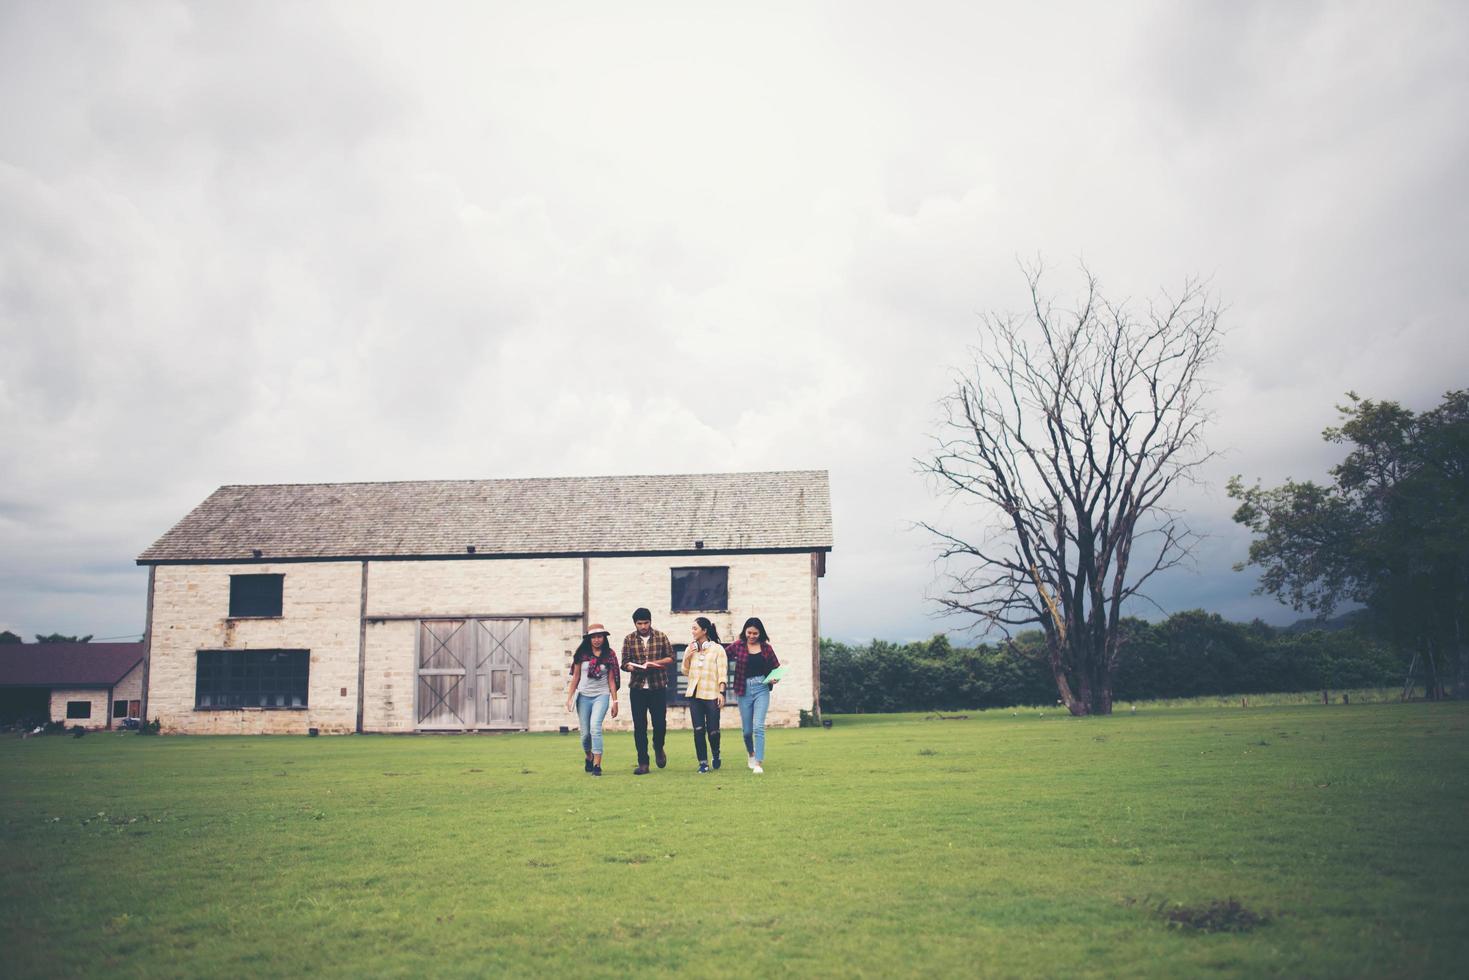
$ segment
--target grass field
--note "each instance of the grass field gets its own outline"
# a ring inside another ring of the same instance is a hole
[[[416,975],[680,973],[690,975],[1116,975],[1455,976],[1469,955],[1469,704],[1410,704],[1144,709],[1097,720],[991,712],[948,721],[914,716],[839,717],[832,729],[773,732],[765,776],[747,772],[735,732],[724,771],[697,776],[688,732],[670,733],[670,768],[634,779],[631,736],[609,736],[606,777],[585,776],[575,738],[544,734],[485,737],[163,738],[110,735],[0,740],[0,935],[5,976]],[[1204,933],[1171,925],[1162,913],[1232,899],[1268,920],[1249,931]]]

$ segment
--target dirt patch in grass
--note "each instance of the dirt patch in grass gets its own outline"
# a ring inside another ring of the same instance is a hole
[[[1189,933],[1245,933],[1270,922],[1269,914],[1249,909],[1236,899],[1230,898],[1189,905],[1163,900],[1127,900],[1128,906],[1141,906],[1166,923],[1169,928]]]

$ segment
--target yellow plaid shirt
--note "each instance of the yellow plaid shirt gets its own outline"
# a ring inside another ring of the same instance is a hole
[[[700,646],[690,645],[684,654],[683,667],[687,680],[686,697],[712,700],[720,696],[727,681],[727,654],[719,643],[707,642]]]

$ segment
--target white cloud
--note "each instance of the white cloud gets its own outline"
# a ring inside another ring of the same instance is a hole
[[[1318,438],[1346,388],[1423,407],[1462,382],[1469,357],[1459,339],[1466,253],[1464,12],[1457,6],[1147,5],[1132,7],[973,5],[685,6],[302,4],[9,5],[0,10],[0,394],[0,620],[21,632],[122,632],[140,627],[143,578],[130,559],[220,482],[543,475],[825,466],[832,470],[838,541],[822,596],[826,631],[843,637],[925,635],[931,549],[910,522],[944,513],[912,466],[980,312],[1022,304],[1016,258],[1044,252],[1063,278],[1084,257],[1116,295],[1146,296],[1191,274],[1212,276],[1232,331],[1217,369],[1215,446],[1229,452],[1187,504],[1212,537],[1194,574],[1168,580],[1163,604],[1283,618],[1228,569],[1245,548],[1221,489],[1227,475],[1321,477],[1335,456]]]

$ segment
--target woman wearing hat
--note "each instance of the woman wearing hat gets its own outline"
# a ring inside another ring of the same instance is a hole
[[[600,777],[603,748],[602,725],[610,707],[611,715],[616,718],[618,711],[617,697],[618,661],[608,641],[609,631],[600,624],[591,624],[573,658],[566,710],[571,712],[575,703],[586,761],[585,771]]]

